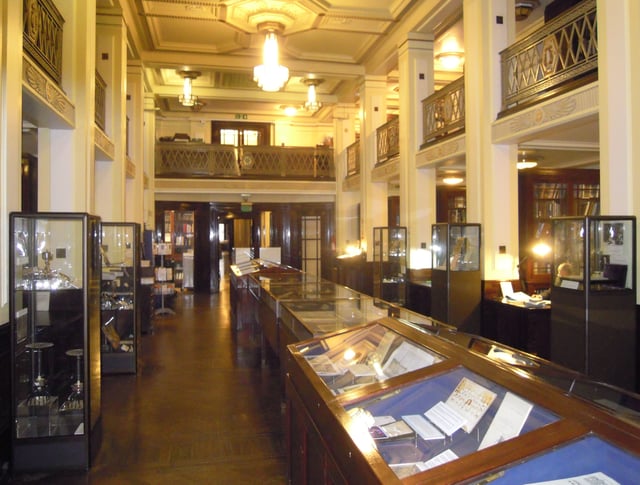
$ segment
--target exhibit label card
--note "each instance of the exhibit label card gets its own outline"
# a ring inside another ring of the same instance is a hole
[[[509,392],[507,392],[496,414],[479,447],[480,450],[498,443],[515,437],[519,435],[533,407],[532,404]]]
[[[450,436],[463,426],[466,422],[465,418],[456,411],[455,409],[441,401],[424,413],[427,418],[444,433],[448,436]]]
[[[468,433],[471,432],[493,402],[497,394],[493,392],[465,377],[464,377],[446,401],[447,405],[457,411],[466,421],[462,428]]]

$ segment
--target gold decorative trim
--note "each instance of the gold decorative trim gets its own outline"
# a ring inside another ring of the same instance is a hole
[[[381,165],[377,166],[372,169],[372,182],[380,182],[387,181],[392,179],[399,178],[400,171],[400,167],[399,158],[395,158],[395,159],[388,161]]]
[[[43,103],[47,106],[70,125],[74,125],[75,115],[75,108],[62,90],[45,74],[41,71],[30,57],[23,55],[23,74],[22,72],[23,85]]]
[[[113,141],[97,126],[94,126],[94,145],[100,152],[104,154],[106,158],[102,159],[112,161],[115,159],[115,146]]]
[[[416,156],[416,168],[423,168],[446,160],[454,156],[464,155],[466,143],[466,139],[465,135],[462,135],[453,139],[447,140],[432,146],[420,152]]]

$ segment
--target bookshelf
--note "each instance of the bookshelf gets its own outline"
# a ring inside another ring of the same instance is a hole
[[[566,216],[599,215],[599,170],[577,169],[555,170],[540,169],[519,172],[519,238],[520,242],[519,255],[521,263],[520,276],[525,283],[529,292],[550,287],[552,270],[552,253],[542,256],[535,253],[533,248],[542,243],[552,249],[552,218]]]

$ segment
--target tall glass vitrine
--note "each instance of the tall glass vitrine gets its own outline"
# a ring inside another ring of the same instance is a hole
[[[373,257],[374,261],[373,276],[373,292],[375,297],[402,305],[406,304],[407,266],[407,227],[373,227]]]
[[[12,467],[15,472],[73,469],[87,469],[100,441],[101,415],[100,315],[100,245],[100,218],[83,213],[11,213],[10,218],[10,299],[12,370]]]
[[[136,223],[103,222],[101,236],[101,329],[102,333],[101,356],[103,374],[120,373],[136,373],[139,359],[140,327],[140,313],[139,295],[140,279],[139,275],[140,261],[140,225]]]
[[[460,224],[438,223],[432,226],[432,291],[431,316],[435,319],[455,326],[470,333],[480,334],[481,279],[480,256],[480,224]]]
[[[551,360],[586,374],[593,378],[631,390],[637,390],[638,373],[636,355],[637,350],[636,309],[636,253],[635,216],[588,216],[584,217],[563,217],[553,219],[553,246],[554,276],[551,289]]]

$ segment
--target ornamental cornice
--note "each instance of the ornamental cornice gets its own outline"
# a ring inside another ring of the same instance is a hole
[[[416,156],[416,168],[423,168],[443,162],[451,158],[464,155],[466,144],[465,134],[461,136],[441,142],[420,151]]]
[[[520,112],[496,121],[492,128],[492,143],[499,143],[516,142],[524,136],[529,136],[537,132],[547,130],[561,124],[587,117],[597,114],[599,105],[598,98],[598,83],[596,82],[583,88],[524,110]]]
[[[58,117],[70,126],[74,126],[75,114],[75,108],[61,88],[50,79],[47,75],[42,72],[28,56],[23,55],[22,72],[22,79],[23,85],[40,103],[50,109]]]
[[[395,159],[388,161],[381,165],[377,166],[373,168],[371,174],[373,182],[381,182],[396,178],[398,178],[400,173],[400,169],[399,158],[395,158]]]

